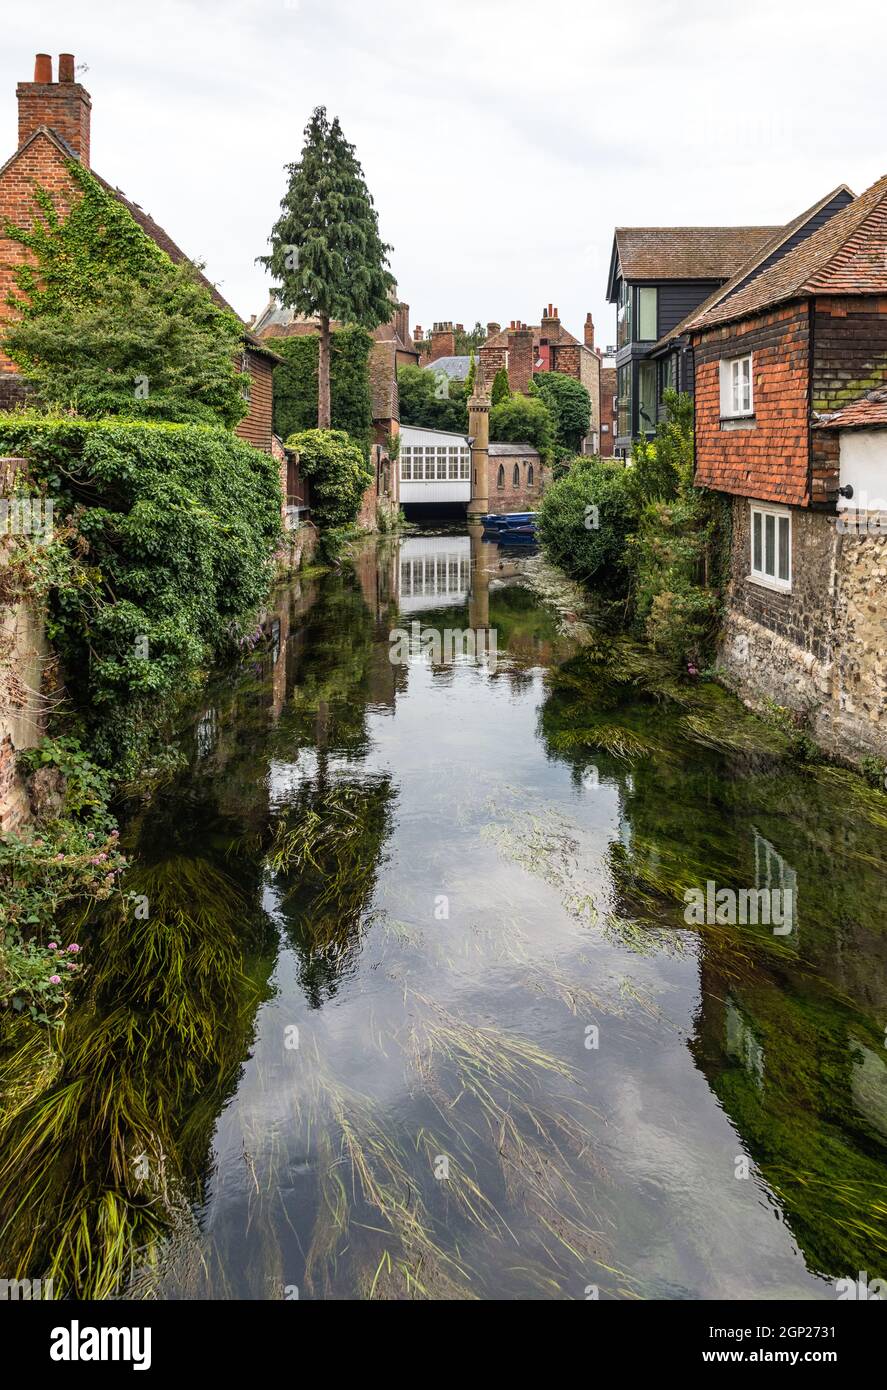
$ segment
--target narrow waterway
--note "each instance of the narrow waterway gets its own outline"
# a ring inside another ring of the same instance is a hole
[[[124,835],[131,863],[128,912],[85,929],[91,993],[67,1021],[60,1074],[21,1115],[22,1135],[37,1153],[19,1215],[6,1203],[8,1241],[43,1202],[44,1264],[77,1291],[182,1298],[836,1298],[836,1279],[887,1277],[887,852],[887,798],[847,772],[796,761],[787,737],[755,721],[714,685],[658,679],[653,661],[628,643],[577,629],[571,614],[539,597],[539,561],[451,534],[368,542],[342,570],[297,580],[280,593],[266,643],[234,675],[216,681],[181,737],[186,766],[134,807]],[[687,925],[683,894],[707,887],[780,889],[791,907],[779,923]],[[495,649],[447,652],[443,634],[468,628],[495,633]],[[407,661],[392,661],[391,632],[431,633]],[[74,1233],[79,1218],[96,1231],[87,1259]]]

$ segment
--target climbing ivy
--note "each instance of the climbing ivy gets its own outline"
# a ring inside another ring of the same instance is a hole
[[[138,225],[126,205],[75,160],[67,165],[77,193],[67,213],[60,212],[49,192],[38,186],[34,192],[36,216],[31,227],[5,226],[5,235],[24,249],[28,257],[14,269],[14,286],[5,303],[9,311],[2,340],[5,350],[25,374],[46,408],[95,417],[110,414],[234,426],[246,413],[242,376],[234,366],[244,330],[233,312],[216,303],[196,267],[186,260],[176,265]]]
[[[332,428],[346,432],[361,448],[367,457],[372,439],[372,405],[369,375],[369,359],[372,343],[370,335],[359,326],[346,326],[333,333],[331,343],[331,398]],[[279,437],[286,440],[292,433],[314,429],[317,416],[317,381],[319,336],[314,333],[285,338],[275,338],[271,345],[286,360],[274,369],[274,428]]]
[[[156,747],[164,720],[171,721],[181,699],[198,685],[205,665],[254,623],[254,611],[268,592],[279,530],[281,502],[277,464],[226,430],[198,426],[53,418],[34,413],[0,414],[0,454],[28,457],[30,477],[54,499],[55,514],[72,556],[70,577],[57,577],[49,591],[49,633],[63,661],[65,684],[76,714],[73,727],[84,735],[96,759],[119,776],[132,776]]]

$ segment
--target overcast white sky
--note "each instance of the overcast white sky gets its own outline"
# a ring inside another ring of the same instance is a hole
[[[0,62],[0,163],[16,146],[15,82],[32,79],[34,53],[73,51],[92,99],[92,166],[150,212],[191,256],[205,258],[208,273],[243,317],[262,309],[268,281],[253,259],[263,251],[284,187],[283,164],[297,158],[311,108],[324,103],[358,149],[411,322],[539,320],[542,305],[552,299],[574,333],[592,309],[601,345],[614,340],[613,312],[604,299],[613,225],[782,223],[841,181],[860,192],[887,171],[887,7],[872,0],[722,0],[432,0],[149,0],[139,5],[99,0],[35,0],[16,6],[3,5]]]

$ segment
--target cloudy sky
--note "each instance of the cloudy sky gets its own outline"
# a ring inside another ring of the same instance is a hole
[[[556,302],[567,325],[577,332],[591,308],[602,344],[614,340],[613,312],[604,297],[614,224],[781,224],[841,181],[859,192],[887,171],[887,14],[882,0],[745,0],[741,5],[707,0],[286,0],[156,0],[137,6],[97,0],[30,0],[27,6],[4,6],[0,80],[0,160],[16,143],[15,84],[32,78],[35,52],[73,52],[92,97],[92,166],[150,212],[191,256],[204,258],[208,273],[244,318],[262,308],[268,281],[253,259],[263,251],[284,187],[283,164],[297,158],[311,108],[324,103],[358,149],[412,322],[538,320],[543,303]]]

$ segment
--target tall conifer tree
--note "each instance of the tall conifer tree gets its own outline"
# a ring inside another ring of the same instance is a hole
[[[275,276],[275,292],[283,305],[320,322],[318,369],[318,429],[330,428],[330,321],[338,320],[371,329],[388,319],[393,312],[392,289],[395,281],[387,266],[390,247],[380,240],[377,214],[353,146],[345,139],[337,117],[330,124],[324,107],[316,108],[307,126],[301,160],[288,166],[289,184],[269,240],[271,253],[259,259]]]

